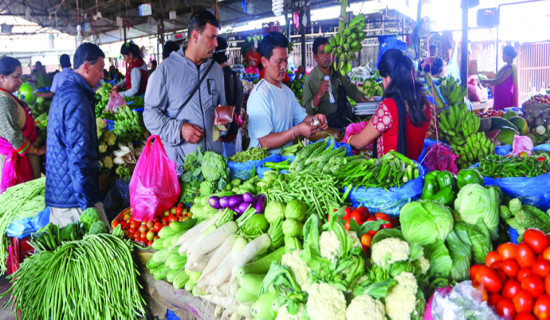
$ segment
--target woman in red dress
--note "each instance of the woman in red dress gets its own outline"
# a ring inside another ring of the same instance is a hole
[[[362,150],[370,143],[374,141],[375,145],[374,151],[376,156],[380,157],[392,150],[399,152],[416,161],[422,151],[426,134],[428,130],[431,113],[425,97],[421,82],[414,79],[412,61],[399,50],[391,48],[382,57],[379,64],[379,72],[382,79],[384,90],[384,99],[380,104],[372,118],[359,134],[349,136],[346,142],[356,149]]]

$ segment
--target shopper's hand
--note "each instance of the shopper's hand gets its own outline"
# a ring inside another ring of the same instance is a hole
[[[325,80],[321,82],[318,93],[317,94],[318,97],[321,98],[327,93],[330,87],[330,83],[329,80]]]
[[[34,155],[41,156],[45,154],[46,152],[46,146],[37,147],[31,146],[29,152],[29,153]]]
[[[296,133],[307,138],[309,138],[315,134],[318,130],[318,126],[313,126],[312,127],[311,122],[305,121],[295,127]]]
[[[326,131],[328,128],[327,119],[326,121],[326,116],[323,114],[317,114],[313,117],[318,121],[319,121],[318,128],[322,131]]]
[[[189,143],[195,144],[197,143],[202,139],[203,135],[203,130],[199,127],[193,124],[186,123],[182,126],[181,130],[181,134],[184,140]]]
[[[368,98],[364,95],[363,94],[360,98],[361,102],[368,102]]]

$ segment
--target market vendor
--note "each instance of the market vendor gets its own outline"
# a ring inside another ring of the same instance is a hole
[[[50,222],[57,224],[61,227],[78,220],[83,210],[95,206],[106,223],[107,220],[99,202],[98,188],[99,168],[98,145],[94,100],[94,90],[103,77],[104,61],[105,55],[99,47],[92,43],[84,43],[77,48],[74,57],[74,72],[69,74],[62,87],[58,89],[50,107],[48,123],[46,169],[47,175],[46,180],[45,201],[51,210]]]
[[[351,112],[347,98],[348,96],[357,101],[365,102],[367,99],[359,90],[359,89],[346,78],[332,68],[333,61],[333,57],[330,52],[325,52],[325,48],[330,41],[324,37],[319,37],[314,40],[313,47],[313,55],[317,65],[306,78],[303,88],[303,106],[309,115],[322,114],[326,116],[329,127],[339,130],[345,129],[353,116]]]
[[[143,59],[141,51],[137,45],[131,42],[122,45],[121,50],[125,62],[127,63],[126,78],[121,81],[117,85],[113,87],[112,91],[117,92],[120,90],[127,90],[118,93],[123,97],[131,97],[145,94],[148,77],[148,73],[147,66]]]
[[[308,138],[315,134],[319,129],[324,130],[328,129],[325,114],[307,115],[305,111],[300,105],[293,93],[283,82],[288,64],[288,39],[280,32],[269,32],[260,43],[261,62],[265,69],[265,76],[253,89],[248,100],[247,107],[249,122],[250,147],[261,147],[269,149],[271,153],[278,153],[281,147],[287,145],[300,136]]]
[[[18,90],[22,82],[21,78],[22,70],[20,61],[14,58],[5,56],[0,59],[0,113],[2,116],[0,118],[0,193],[3,193],[8,187],[40,177],[40,163],[37,156],[45,154],[46,150],[46,146],[38,147],[34,145],[37,139],[37,134],[34,120],[32,116],[29,108],[25,102],[18,99],[18,98],[12,94]]]
[[[255,46],[252,46],[251,50],[247,52],[246,56],[245,57],[245,63],[246,67],[253,66],[251,67],[259,68],[259,67],[261,60],[260,54],[258,52]]]
[[[194,13],[191,17],[188,24],[188,46],[172,53],[169,58],[162,62],[149,80],[148,87],[145,96],[144,122],[149,132],[155,135],[159,135],[163,143],[167,154],[177,165],[178,174],[183,173],[184,155],[194,152],[199,145],[203,151],[212,151],[223,155],[223,149],[220,139],[214,140],[213,128],[215,108],[220,105],[225,105],[226,101],[222,67],[211,58],[217,46],[217,37],[219,26],[219,22],[211,12],[206,10],[201,10]]]
[[[376,147],[373,152],[379,157],[394,149],[412,159],[417,160],[422,151],[426,134],[428,130],[431,113],[420,81],[415,80],[412,61],[397,49],[390,49],[382,56],[379,66],[379,72],[382,79],[384,90],[384,99],[379,105],[372,118],[358,135],[350,135],[347,139],[347,143],[359,150],[363,149],[370,143],[374,141]]]
[[[518,93],[517,69],[513,62],[517,54],[515,50],[512,46],[505,46],[502,51],[502,58],[506,65],[499,70],[494,80],[482,80],[481,83],[485,86],[494,86],[494,94],[493,92],[494,100],[493,109],[498,110],[502,110],[509,107],[515,107],[519,106]]]
[[[445,74],[444,67],[445,67],[444,62],[438,55],[438,47],[435,45],[430,45],[429,52],[430,50],[430,57],[420,63],[422,67],[422,71],[425,73],[431,73],[432,77],[436,78],[441,76]]]

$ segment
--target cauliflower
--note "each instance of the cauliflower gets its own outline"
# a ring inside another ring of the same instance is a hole
[[[110,169],[112,168],[114,164],[113,163],[113,159],[109,156],[105,156],[103,160],[103,166],[108,169]]]
[[[319,243],[321,256],[334,262],[336,261],[338,257],[342,254],[342,248],[339,239],[334,231],[326,231],[321,233]]]
[[[311,319],[322,320],[345,320],[346,306],[346,301],[343,293],[336,288],[326,283],[316,283],[311,285],[310,289],[308,291],[309,297],[306,306],[307,313]]]
[[[382,302],[373,298],[369,295],[361,295],[353,299],[347,309],[346,314],[346,320],[362,320],[366,319],[373,320],[385,320],[385,313],[384,306]]]
[[[385,307],[388,317],[392,320],[407,320],[411,319],[411,314],[414,312],[416,304],[416,297],[418,286],[415,276],[411,273],[407,272],[403,272],[396,276],[397,285],[390,289],[385,299]]]
[[[423,255],[416,260],[418,268],[419,266],[422,273],[423,274],[427,273],[430,267],[430,263]]]
[[[371,257],[374,263],[379,266],[384,266],[395,262],[408,260],[409,256],[410,250],[409,244],[407,242],[397,238],[386,238],[372,245],[372,252]]]
[[[309,287],[309,277],[310,269],[301,257],[302,250],[294,250],[291,252],[283,255],[281,261],[281,265],[289,267],[296,281],[301,288],[306,292]]]
[[[116,137],[114,133],[110,131],[108,131],[104,133],[102,139],[103,137],[103,141],[109,146],[113,146],[116,142]]]
[[[275,320],[299,320],[304,319],[306,315],[304,306],[300,303],[298,311],[295,315],[290,314],[290,313],[287,308],[286,304],[285,304],[278,309],[277,315]]]
[[[106,124],[105,120],[104,120],[100,118],[96,118],[96,125],[97,131],[99,134],[102,130],[106,128]]]
[[[347,231],[348,236],[352,239],[353,243],[352,248],[358,248],[362,249],[362,245],[356,232],[354,231]]]
[[[99,153],[105,153],[107,150],[108,146],[106,144],[102,143],[98,146],[98,149]]]

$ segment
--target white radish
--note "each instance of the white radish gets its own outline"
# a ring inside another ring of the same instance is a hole
[[[257,256],[267,251],[267,250],[271,244],[271,240],[269,235],[265,233],[263,234],[247,244],[240,253],[232,266],[231,276],[230,280],[233,281],[240,267],[247,263]]]
[[[208,253],[217,248],[224,242],[227,237],[233,234],[237,231],[237,225],[234,221],[230,221],[225,224],[209,234],[202,239],[200,243],[194,245],[187,250],[187,255],[188,259],[193,259],[198,256],[201,256]]]
[[[197,272],[201,273],[204,269],[213,255],[215,253],[213,252],[204,255],[197,258],[199,259],[189,260],[186,262],[185,269],[189,271]]]
[[[233,235],[228,236],[222,245],[217,248],[214,252],[214,254],[205,268],[200,278],[205,278],[219,266],[222,261],[231,251],[236,239]]]
[[[188,249],[193,247],[193,246],[198,244],[201,243],[204,238],[205,237],[209,234],[217,229],[217,226],[213,223],[201,232],[197,234],[192,238],[188,238],[187,240],[182,243],[178,250],[178,253],[183,254],[183,253],[187,253]]]
[[[217,219],[211,218],[210,219],[202,221],[202,222],[196,225],[183,234],[178,240],[173,247],[177,246],[181,246],[183,243],[190,239],[194,239],[197,235],[201,234],[205,229],[214,224],[215,224],[216,220]]]
[[[210,281],[209,285],[218,286],[227,281],[231,275],[232,267],[240,254],[247,244],[247,242],[244,238],[239,236],[236,240],[231,250],[231,253],[227,255],[213,273],[211,277],[209,277]]]

